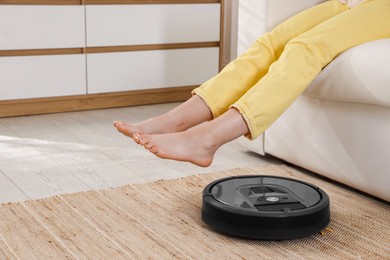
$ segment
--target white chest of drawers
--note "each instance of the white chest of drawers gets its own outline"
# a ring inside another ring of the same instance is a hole
[[[140,1],[84,0],[80,1],[68,0],[56,1],[52,0],[0,0],[0,116],[8,116],[77,110],[185,100],[188,96],[191,89],[207,80],[218,72],[220,62],[223,1],[189,1],[185,0],[169,1]]]

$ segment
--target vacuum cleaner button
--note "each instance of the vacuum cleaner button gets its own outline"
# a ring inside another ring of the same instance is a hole
[[[272,197],[267,197],[266,200],[270,202],[275,202],[279,201],[279,198],[277,197],[270,196]]]

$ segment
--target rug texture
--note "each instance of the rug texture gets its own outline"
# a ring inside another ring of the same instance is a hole
[[[133,185],[108,190],[87,192],[59,196],[41,200],[18,203],[4,204],[0,206],[0,259],[192,259],[390,259],[390,206],[386,203],[299,172],[286,166],[270,166],[272,167],[236,169],[210,174],[191,176],[180,179]],[[247,174],[274,175],[300,179],[315,184],[328,193],[331,201],[331,229],[305,238],[285,241],[259,241],[227,237],[216,232],[201,222],[201,196],[203,188],[210,182],[222,177]]]

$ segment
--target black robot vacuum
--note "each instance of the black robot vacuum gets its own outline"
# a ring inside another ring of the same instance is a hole
[[[319,232],[325,228],[330,222],[330,215],[329,198],[325,192],[319,188],[313,185],[302,181],[289,178],[272,176],[242,176],[230,177],[217,180],[207,185],[203,191],[202,220],[217,231],[229,235],[247,238],[267,240],[280,240],[298,238],[314,234]]]

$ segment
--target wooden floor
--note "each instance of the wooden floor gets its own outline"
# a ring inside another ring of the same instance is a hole
[[[211,172],[238,167],[255,166],[270,164],[281,164],[277,159],[257,155],[240,146],[237,141],[232,142],[219,149],[213,163],[209,168],[203,168],[187,163],[159,159],[129,139],[116,132],[111,122],[118,119],[136,122],[164,112],[177,105],[173,103],[155,105],[66,113],[0,119],[0,203],[12,202],[49,197],[59,194],[69,193],[120,186],[131,183],[138,183],[160,179],[177,178],[194,174]]]

